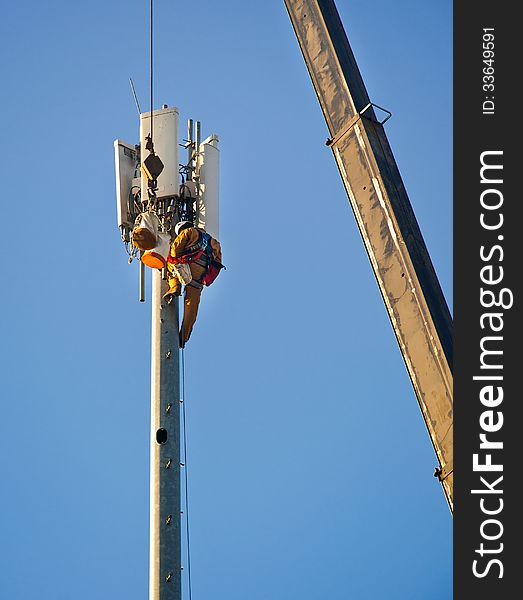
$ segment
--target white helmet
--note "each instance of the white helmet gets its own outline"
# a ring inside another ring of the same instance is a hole
[[[187,226],[193,226],[193,224],[189,221],[179,221],[175,226],[175,234],[176,236],[180,233],[181,229],[186,227]]]

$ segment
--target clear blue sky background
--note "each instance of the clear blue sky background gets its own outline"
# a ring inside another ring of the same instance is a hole
[[[221,139],[221,238],[227,271],[203,294],[200,318],[186,350],[193,600],[445,600],[451,598],[452,519],[433,471],[437,461],[330,150],[323,144],[328,133],[283,2],[156,1],[156,108],[164,103],[180,107],[181,129],[189,116],[202,121],[204,136],[216,131]],[[3,166],[1,407],[0,598],[12,600],[144,600],[148,592],[150,304],[139,304],[137,265],[129,266],[116,226],[113,139],[138,140],[138,118],[127,78],[133,77],[143,109],[148,108],[148,1],[128,0],[77,2],[20,0],[4,8],[0,27]],[[451,2],[338,0],[338,7],[372,100],[394,112],[385,127],[447,299],[451,299]]]

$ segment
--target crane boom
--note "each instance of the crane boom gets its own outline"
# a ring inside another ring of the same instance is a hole
[[[451,511],[453,507],[453,378],[452,372],[453,328],[451,316],[383,127],[370,100],[333,0],[284,0],[330,133],[328,144],[332,150],[381,292],[439,462],[436,474],[440,480]]]

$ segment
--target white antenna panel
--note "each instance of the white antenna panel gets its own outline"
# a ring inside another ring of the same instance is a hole
[[[115,162],[116,185],[117,205],[117,210],[118,228],[124,227],[129,230],[131,229],[133,224],[128,209],[128,200],[133,183],[137,183],[139,179],[133,182],[135,176],[141,177],[136,171],[138,156],[135,146],[120,140],[114,140]]]
[[[196,210],[197,214],[196,219],[197,226],[203,228],[215,239],[219,239],[219,161],[218,136],[213,134],[201,143],[199,149],[198,162],[198,166],[200,190]]]
[[[152,136],[155,154],[160,158],[164,166],[163,170],[157,180],[158,188],[156,192],[156,199],[171,198],[179,194],[179,163],[178,118],[179,114],[177,108],[163,108],[153,112],[152,127]],[[140,114],[140,132],[141,155],[142,164],[150,152],[144,148],[146,144],[145,138],[151,133],[151,112]],[[147,197],[147,179],[142,175],[141,190],[142,199]]]

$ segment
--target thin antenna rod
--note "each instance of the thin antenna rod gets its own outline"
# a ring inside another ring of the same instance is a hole
[[[141,111],[137,96],[134,85],[132,79],[133,78],[129,78],[130,83],[134,98],[135,102],[139,115],[141,114]]]
[[[153,144],[153,0],[150,0],[150,133],[151,141]]]
[[[188,166],[187,179],[192,181],[193,177],[193,158],[194,148],[193,144],[194,140],[194,124],[193,119],[188,119]]]

